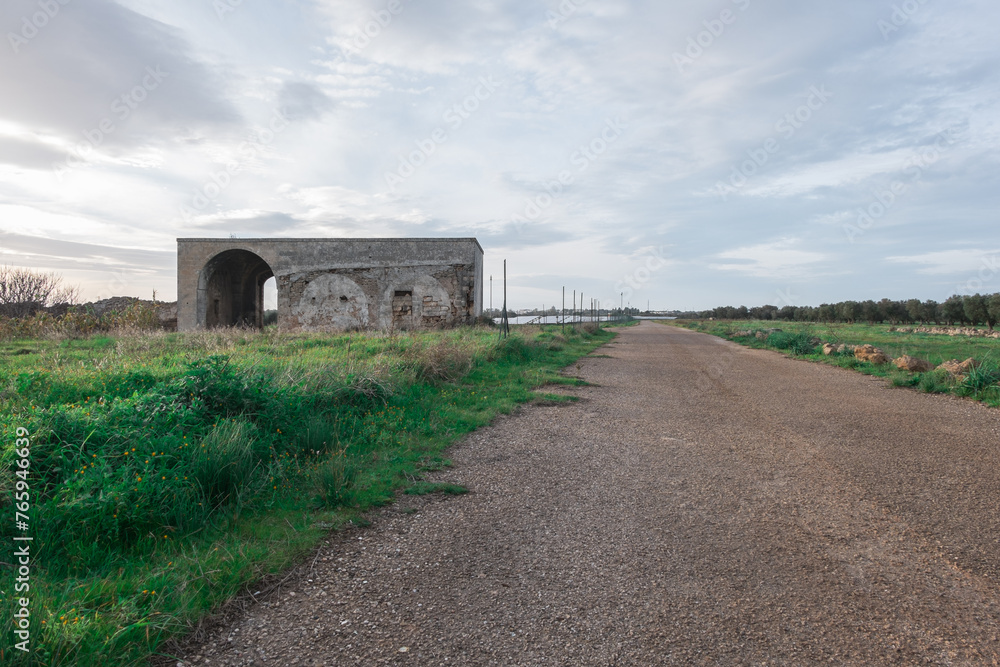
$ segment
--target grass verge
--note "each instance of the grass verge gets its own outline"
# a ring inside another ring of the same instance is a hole
[[[865,374],[887,378],[894,386],[909,387],[929,393],[946,393],[975,399],[993,407],[1000,405],[1000,340],[994,339],[899,331],[891,325],[805,323],[751,321],[674,320],[663,323],[711,334],[751,348],[780,350],[795,357],[851,369]],[[821,349],[823,343],[854,345],[870,344],[882,349],[891,359],[906,355],[929,361],[935,367],[948,360],[974,358],[982,364],[966,376],[955,377],[942,370],[912,373],[898,368],[893,364],[875,364],[857,359],[851,351],[824,355]]]
[[[1,664],[51,665],[143,664],[167,640],[252,583],[294,565],[332,528],[363,520],[362,512],[389,502],[422,471],[448,465],[442,454],[456,439],[535,398],[534,389],[546,384],[575,382],[558,371],[613,337],[609,331],[561,331],[548,327],[518,332],[502,342],[487,329],[388,335],[288,335],[234,331],[193,334],[156,334],[64,340],[20,340],[0,345],[0,500],[8,520],[0,522],[2,592],[0,596]],[[15,430],[20,427],[30,432],[31,654],[11,650],[15,604],[13,543],[16,482]],[[459,489],[429,488],[429,492],[455,493]]]

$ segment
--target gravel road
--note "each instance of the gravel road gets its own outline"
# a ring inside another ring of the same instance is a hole
[[[188,645],[184,664],[207,665],[712,665],[895,664],[996,665],[1000,662],[1000,411],[967,401],[891,388],[881,379],[742,347],[693,332],[648,322],[630,329],[572,371],[595,385],[574,390],[576,404],[533,406],[473,434],[449,453],[456,466],[432,477],[465,484],[472,492],[462,497],[407,497],[376,515],[373,527],[334,534],[283,588],[211,632],[201,645]]]

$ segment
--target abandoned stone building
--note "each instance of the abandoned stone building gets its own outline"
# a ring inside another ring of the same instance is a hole
[[[278,326],[285,330],[384,329],[409,329],[432,328],[471,323],[483,312],[483,249],[475,238],[319,239],[186,239],[178,239],[178,286],[177,321],[180,332],[225,326],[263,326],[265,284],[272,276],[276,279]]]

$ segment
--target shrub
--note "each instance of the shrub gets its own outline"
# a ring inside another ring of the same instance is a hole
[[[316,480],[319,499],[322,505],[329,507],[350,504],[353,496],[354,484],[357,474],[357,467],[346,455],[344,451],[340,451],[322,464],[317,470]]]
[[[951,388],[951,375],[945,371],[936,370],[919,374],[919,381],[918,385],[921,391],[928,393],[947,393]]]
[[[778,331],[768,335],[766,341],[767,345],[779,349],[787,350],[800,355],[812,354],[815,350],[816,345],[808,334],[802,333],[791,333]]]
[[[418,380],[433,384],[440,382],[454,382],[462,378],[471,370],[474,359],[472,351],[465,347],[447,340],[441,340],[426,346],[414,346],[409,349],[409,355],[413,361],[415,375]]]
[[[990,388],[1000,383],[1000,369],[997,365],[984,362],[977,367],[973,366],[969,372],[961,381],[958,385],[959,393],[970,396],[976,396]]]

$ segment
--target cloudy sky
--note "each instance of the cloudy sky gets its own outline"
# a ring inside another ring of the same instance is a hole
[[[847,0],[818,3],[768,0],[135,0],[2,0],[0,21],[0,263],[58,271],[92,298],[121,294],[174,299],[176,237],[327,237],[476,236],[486,251],[486,271],[498,279],[506,257],[512,307],[552,305],[564,285],[611,304],[624,295],[634,305],[686,309],[728,304],[817,304],[824,301],[889,297],[937,299],[965,290],[1000,292],[1000,40],[1000,5],[989,0]]]

